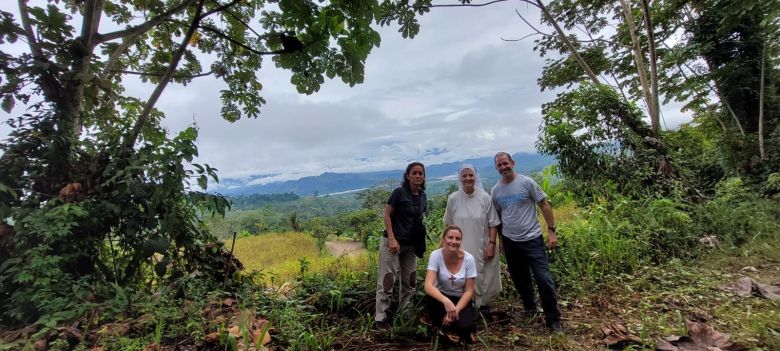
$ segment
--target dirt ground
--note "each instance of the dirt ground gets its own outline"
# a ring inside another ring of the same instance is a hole
[[[352,256],[366,251],[362,243],[357,241],[329,241],[325,243],[325,244],[329,251],[333,256],[338,256],[347,255]]]

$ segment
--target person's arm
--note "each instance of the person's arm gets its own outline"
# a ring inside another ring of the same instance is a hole
[[[387,233],[388,239],[388,245],[391,253],[396,254],[400,251],[400,246],[394,235],[393,229],[392,227],[391,216],[394,210],[394,206],[387,204],[384,211],[384,223],[385,229]]]
[[[554,249],[557,245],[557,234],[555,228],[555,221],[552,209],[549,203],[546,199],[542,199],[538,204],[547,225],[548,241],[548,245],[550,249]]]
[[[465,284],[464,293],[461,297],[458,303],[455,307],[456,311],[456,316],[458,316],[460,312],[470,304],[474,294],[475,278],[467,278]]]
[[[429,269],[427,271],[424,286],[425,291],[427,295],[443,304],[446,313],[443,320],[443,325],[447,325],[457,319],[456,305],[436,288],[435,283],[437,276],[437,272]]]
[[[485,251],[485,255],[484,260],[488,261],[495,257],[495,249],[497,245],[497,226],[489,227],[488,234],[488,243]]]
[[[452,202],[453,202],[452,198],[448,197],[448,198],[443,218],[443,223],[444,221],[445,226],[454,224],[453,221],[453,215],[452,213],[454,204],[453,206]]]

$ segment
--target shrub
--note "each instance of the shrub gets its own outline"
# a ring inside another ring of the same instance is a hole
[[[717,184],[715,198],[698,209],[697,218],[702,233],[716,236],[722,242],[734,245],[739,245],[749,241],[758,236],[776,234],[780,229],[778,222],[780,218],[780,211],[775,201],[761,197],[758,193],[746,186],[740,178],[734,177],[723,180]]]

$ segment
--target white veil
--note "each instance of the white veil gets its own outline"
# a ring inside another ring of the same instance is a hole
[[[481,179],[475,167],[471,164],[463,164],[459,169],[457,175],[457,182],[459,191],[465,193],[461,179],[461,174],[463,170],[468,169],[472,170],[475,176],[475,192],[484,191],[483,185],[482,184]]]

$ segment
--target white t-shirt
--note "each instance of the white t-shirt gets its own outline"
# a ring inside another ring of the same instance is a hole
[[[475,261],[472,255],[464,250],[464,259],[459,271],[455,274],[450,273],[447,269],[443,256],[443,248],[439,248],[430,254],[427,270],[437,272],[436,286],[443,294],[451,296],[462,296],[465,290],[466,279],[471,278],[475,278],[477,274]]]

